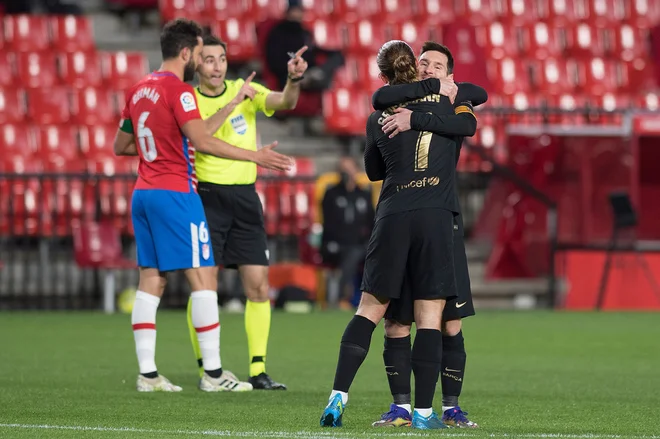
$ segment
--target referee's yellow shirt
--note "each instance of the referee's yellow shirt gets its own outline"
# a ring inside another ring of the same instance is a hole
[[[234,146],[249,150],[257,150],[256,113],[260,111],[270,117],[274,112],[266,108],[266,98],[272,90],[252,81],[251,86],[258,92],[253,100],[246,99],[235,108],[214,136]],[[239,185],[252,184],[256,181],[257,173],[257,167],[255,163],[221,158],[202,153],[195,152],[195,168],[197,177],[200,182],[206,182],[224,185]],[[220,96],[206,96],[197,88],[195,89],[198,105],[202,118],[206,119],[228,104],[235,96],[244,83],[243,79],[236,80],[225,80],[225,91]]]

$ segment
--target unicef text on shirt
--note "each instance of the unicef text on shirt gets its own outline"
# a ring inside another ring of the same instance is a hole
[[[423,188],[431,186],[436,186],[439,184],[440,180],[438,176],[433,176],[431,177],[424,177],[420,179],[413,180],[403,185],[397,185],[397,192],[407,189],[412,189]]]

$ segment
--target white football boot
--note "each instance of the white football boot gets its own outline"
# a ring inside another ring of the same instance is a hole
[[[199,385],[200,390],[207,392],[222,392],[226,391],[233,392],[244,392],[253,390],[253,385],[247,382],[242,382],[232,373],[228,371],[223,371],[222,375],[218,378],[211,378],[206,372],[201,379]]]
[[[140,374],[138,375],[136,387],[138,392],[178,392],[182,391],[182,388],[173,384],[164,376],[160,375],[156,378],[147,378]]]

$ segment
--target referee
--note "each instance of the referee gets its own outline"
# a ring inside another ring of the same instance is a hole
[[[249,380],[254,389],[275,390],[285,390],[287,386],[272,380],[266,372],[266,356],[271,317],[271,307],[269,299],[268,271],[269,255],[261,202],[255,190],[257,171],[255,163],[223,159],[196,151],[195,162],[196,173],[199,181],[198,190],[205,209],[216,265],[238,269],[247,298],[245,317],[249,356]],[[218,138],[238,147],[253,150],[257,149],[256,115],[259,111],[270,117],[275,111],[295,108],[300,92],[300,82],[307,68],[307,63],[301,56],[308,47],[301,48],[288,63],[288,80],[283,92],[274,92],[259,84],[252,82],[254,72],[245,80],[226,80],[227,67],[226,44],[215,36],[209,35],[204,38],[201,64],[198,71],[200,85],[196,90],[196,97],[202,118],[214,121],[209,130]],[[199,364],[201,357],[193,341]]]

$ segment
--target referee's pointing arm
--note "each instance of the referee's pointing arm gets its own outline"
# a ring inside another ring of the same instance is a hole
[[[272,92],[266,98],[266,108],[269,110],[283,110],[295,108],[300,94],[300,84],[308,67],[308,63],[301,57],[309,47],[304,46],[295,53],[290,53],[291,59],[287,62],[288,74],[287,82],[282,92]]]

